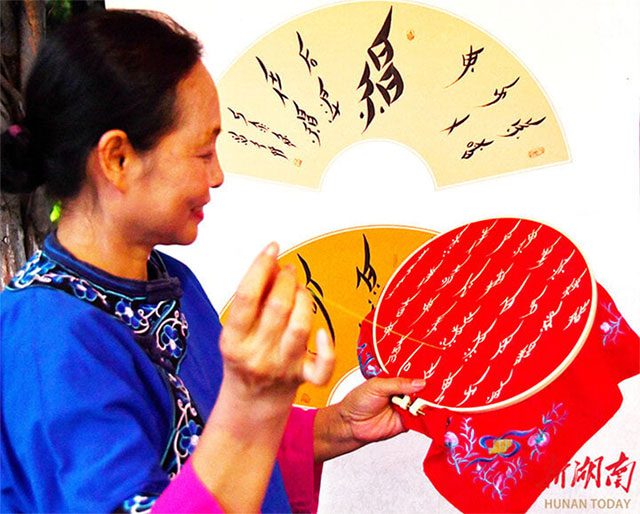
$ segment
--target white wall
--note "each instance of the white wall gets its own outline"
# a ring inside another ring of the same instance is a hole
[[[223,188],[214,192],[198,241],[190,247],[169,249],[194,269],[217,308],[224,305],[254,254],[270,240],[278,240],[283,249],[327,231],[361,224],[392,223],[415,225],[443,231],[471,220],[501,215],[534,218],[560,229],[580,247],[598,281],[606,287],[636,332],[640,331],[640,180],[639,166],[640,4],[637,0],[431,0],[427,5],[444,9],[479,26],[507,46],[535,76],[553,104],[565,132],[572,159],[569,163],[434,191],[433,182],[422,161],[412,151],[390,142],[367,142],[348,149],[334,161],[319,192],[228,174]],[[446,512],[452,509],[431,487],[420,471],[428,440],[417,434],[409,434],[327,463],[325,467],[321,506],[322,512]],[[261,36],[290,19],[316,8],[334,3],[321,0],[271,1],[234,0],[230,2],[206,1],[107,0],[108,7],[140,7],[164,10],[201,37],[206,47],[205,63],[218,80],[229,66]],[[609,461],[623,451],[634,460],[640,459],[640,444],[636,429],[640,424],[640,377],[623,383],[625,402],[621,412],[578,453],[578,458],[604,456]],[[542,498],[632,498],[631,511],[640,511],[640,477],[636,476],[632,493],[623,495],[611,489],[565,490],[550,488]],[[550,512],[539,499],[532,510]],[[393,162],[393,170],[383,164]]]

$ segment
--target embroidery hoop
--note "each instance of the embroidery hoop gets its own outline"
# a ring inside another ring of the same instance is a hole
[[[498,224],[503,231],[497,234],[506,234],[513,227],[514,223],[528,229],[535,226],[544,227],[543,236],[556,235],[562,243],[561,248],[572,248],[579,259],[579,264],[578,268],[588,275],[588,280],[582,281],[582,288],[578,287],[574,290],[579,290],[582,299],[586,298],[589,302],[587,313],[586,310],[575,325],[578,327],[571,332],[578,335],[572,339],[574,343],[567,348],[565,352],[561,352],[560,357],[555,359],[554,363],[542,378],[502,397],[499,396],[483,405],[462,406],[460,402],[451,402],[435,401],[438,397],[434,397],[432,383],[427,382],[427,388],[415,397],[420,400],[418,403],[414,402],[413,408],[409,409],[413,414],[421,413],[420,408],[426,406],[438,409],[446,409],[456,412],[485,412],[505,407],[522,401],[541,390],[558,377],[574,359],[582,347],[592,327],[597,307],[597,292],[595,280],[587,265],[586,261],[575,245],[565,236],[556,230],[544,224],[529,220],[510,218],[498,218],[474,222],[437,236],[415,251],[399,266],[394,274],[389,280],[380,296],[380,300],[374,314],[372,328],[372,345],[379,364],[383,371],[392,376],[410,376],[416,378],[424,378],[415,371],[426,374],[427,370],[425,366],[414,369],[395,366],[396,358],[390,367],[388,362],[392,357],[391,344],[383,343],[384,331],[389,315],[382,313],[390,308],[397,308],[399,304],[391,304],[390,298],[394,289],[401,285],[403,279],[411,265],[415,266],[420,255],[424,255],[424,259],[431,259],[437,252],[431,252],[433,256],[427,257],[429,250],[441,250],[458,235],[465,232],[471,226],[476,232],[481,227],[485,228],[489,226]],[[452,362],[451,353],[448,360],[446,355],[447,347],[442,351],[438,344],[424,346],[427,353],[441,354],[444,359],[445,369],[449,370],[449,376],[457,369],[460,361]],[[408,396],[394,399],[394,403],[404,408],[408,408],[411,400]],[[405,344],[407,340],[412,344],[409,332],[401,329],[396,341],[401,340],[401,344]],[[477,265],[470,270],[468,267],[465,271],[471,271],[470,277],[481,270],[481,265]],[[483,339],[480,344],[488,346],[496,341],[492,339],[485,343],[486,339]],[[474,373],[476,378],[481,375],[485,365],[486,360],[481,370]],[[455,279],[450,283],[455,284],[454,289],[459,285],[460,280]],[[468,377],[470,386],[474,386],[472,377]],[[402,357],[406,358],[406,353],[401,356],[398,352],[398,360],[402,360]],[[428,341],[423,339],[422,343],[432,343],[435,338]],[[487,337],[491,335],[488,329],[483,336]],[[433,276],[437,278],[443,278],[436,272]],[[549,341],[549,338],[541,339],[540,343]],[[486,299],[484,309],[489,309]],[[413,355],[404,363],[411,362]],[[446,393],[447,387],[440,392]],[[418,347],[414,355],[422,348]],[[559,312],[567,313],[559,308]],[[560,288],[555,287],[554,293]],[[484,306],[481,303],[479,309]],[[532,351],[536,349],[534,344]],[[461,350],[457,350],[458,356]],[[538,363],[541,358],[537,357]],[[481,275],[477,274],[476,279]],[[556,332],[555,327],[551,327]],[[493,293],[492,297],[497,296]],[[526,289],[525,285],[521,286]],[[496,337],[495,333],[492,338]]]

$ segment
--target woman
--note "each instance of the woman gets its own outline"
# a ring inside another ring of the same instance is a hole
[[[154,250],[157,244],[189,244],[194,240],[212,189],[224,182],[214,146],[221,129],[217,91],[202,62],[199,42],[173,21],[155,14],[108,10],[75,19],[46,41],[33,68],[25,93],[25,118],[2,135],[2,187],[9,192],[27,192],[44,183],[52,197],[62,200],[62,216],[56,230],[2,293],[2,511],[203,511],[314,510],[317,497],[321,462],[374,441],[388,438],[405,430],[389,403],[390,395],[417,392],[425,383],[401,379],[372,380],[352,392],[342,403],[314,412],[290,408],[297,386],[305,380],[322,385],[330,375],[334,359],[326,333],[318,335],[318,356],[311,360],[306,351],[313,306],[290,268],[280,269],[276,261],[278,248],[273,242],[258,256],[242,280],[224,330],[198,281],[185,265]]]

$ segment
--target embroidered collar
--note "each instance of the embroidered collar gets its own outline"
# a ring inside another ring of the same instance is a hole
[[[50,258],[69,270],[75,272],[89,281],[104,288],[132,298],[146,299],[148,303],[155,303],[163,299],[178,299],[183,295],[178,278],[168,276],[165,264],[157,251],[153,250],[148,261],[148,269],[151,280],[145,281],[124,278],[113,275],[94,266],[78,259],[59,243],[55,231],[46,238],[43,247],[43,252]]]
[[[188,331],[188,322],[181,311],[180,302],[182,290],[178,279],[169,276],[160,254],[154,251],[149,259],[149,275],[157,278],[147,281],[141,281],[119,278],[76,258],[60,244],[54,233],[46,239],[42,250],[35,253],[7,286],[7,290],[14,291],[36,286],[58,289],[98,308],[122,322],[132,330],[135,341],[159,368],[166,379],[173,402],[173,429],[162,460],[162,466],[170,478],[175,477],[184,463],[194,450],[204,423],[186,386],[178,374],[180,365],[186,354]]]
[[[41,251],[37,251],[7,286],[7,290],[19,290],[34,285],[59,289],[97,307],[120,320],[133,330],[135,339],[155,363],[171,373],[177,373],[181,361],[185,354],[188,329],[186,320],[180,311],[179,304],[182,293],[179,279],[169,276],[161,257],[156,251],[152,252],[149,262],[149,275],[156,277],[148,282],[117,277],[78,259],[62,246],[54,233],[48,236]]]

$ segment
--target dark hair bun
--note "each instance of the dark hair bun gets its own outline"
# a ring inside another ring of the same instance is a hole
[[[1,172],[0,185],[2,190],[9,193],[25,193],[32,192],[43,183],[43,178],[36,167],[32,150],[30,133],[27,129],[14,125],[1,134]]]

